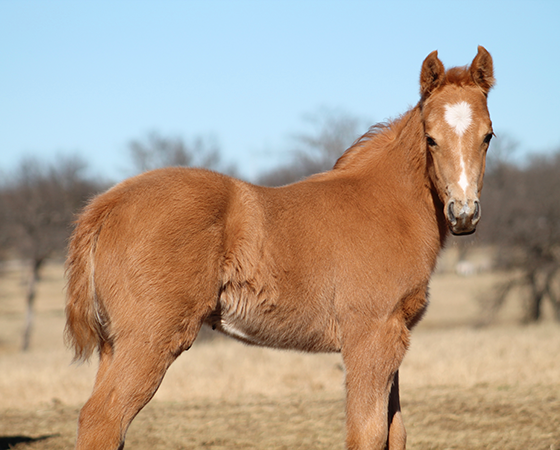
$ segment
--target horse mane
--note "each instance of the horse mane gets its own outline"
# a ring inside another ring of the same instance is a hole
[[[371,126],[369,130],[355,141],[343,154],[337,161],[334,167],[335,170],[344,169],[352,165],[357,156],[367,151],[371,155],[379,155],[388,148],[396,141],[409,122],[412,114],[417,108],[416,106],[394,120],[387,122],[381,122]],[[360,162],[363,163],[363,161],[360,156]]]
[[[447,84],[454,84],[459,87],[472,86],[476,85],[469,70],[469,66],[465,66],[461,67],[454,67],[447,70],[445,76],[445,81],[442,86],[444,86]]]
[[[399,137],[413,116],[415,111],[419,112],[420,108],[420,102],[417,106],[410,109],[405,113],[393,120],[386,122],[381,122],[374,125],[363,135],[356,140],[342,155],[335,164],[334,169],[344,169],[351,165],[356,158],[356,155],[366,151],[372,155],[379,154],[384,150],[386,151]],[[446,85],[453,84],[459,87],[476,86],[469,69],[469,65],[460,67],[452,67],[445,72],[445,79],[440,89]]]

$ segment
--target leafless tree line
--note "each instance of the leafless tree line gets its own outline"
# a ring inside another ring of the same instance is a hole
[[[508,280],[497,285],[493,291],[487,294],[488,319],[492,319],[495,314],[514,290],[524,292],[525,322],[535,322],[541,318],[545,301],[550,302],[556,320],[560,322],[560,150],[553,153],[534,155],[524,164],[512,164],[507,157],[508,150],[512,149],[512,145],[498,146],[497,157],[492,159],[485,178],[485,188],[483,204],[484,224],[480,227],[481,239],[497,248],[495,262],[496,268],[509,274]]]
[[[478,233],[478,241],[499,248],[495,266],[511,274],[510,280],[495,287],[486,300],[493,315],[498,310],[513,289],[521,287],[525,290],[527,321],[536,321],[541,317],[543,302],[550,301],[560,322],[560,151],[546,156],[536,156],[524,165],[512,163],[507,156],[513,147],[506,139],[500,144],[499,138],[490,150],[482,204],[484,219]],[[45,261],[54,256],[63,256],[75,215],[88,198],[107,188],[109,184],[87,176],[87,164],[77,157],[61,157],[50,163],[26,157],[13,173],[5,177],[0,185],[0,255],[16,257],[29,263],[29,280],[26,299],[27,315],[22,347],[27,350],[30,341],[36,285]],[[295,135],[286,164],[261,175],[256,181],[262,185],[277,186],[293,182],[315,173],[330,169],[345,149],[365,131],[365,121],[349,114],[328,110],[323,110],[308,119],[307,131]],[[142,139],[130,141],[129,149],[132,172],[137,173],[165,166],[193,166],[204,167],[237,176],[236,168],[223,162],[219,147],[213,139],[199,137],[189,142],[180,138],[151,133]]]
[[[47,259],[57,255],[62,255],[75,212],[87,198],[102,187],[99,183],[84,176],[85,162],[76,157],[61,157],[55,162],[48,164],[38,159],[24,158],[14,172],[3,179],[0,191],[0,248],[4,257],[11,256],[27,262],[29,267],[29,278],[26,297],[27,312],[22,347],[25,351],[29,346],[32,327],[36,287],[43,265]]]

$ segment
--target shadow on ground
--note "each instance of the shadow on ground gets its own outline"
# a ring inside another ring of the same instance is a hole
[[[9,450],[18,444],[23,443],[29,443],[47,440],[48,439],[59,436],[57,433],[53,435],[47,435],[34,438],[27,436],[0,436],[0,450]]]

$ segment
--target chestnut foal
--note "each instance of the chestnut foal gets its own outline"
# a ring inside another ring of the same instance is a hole
[[[249,344],[312,352],[341,352],[346,370],[347,412],[347,449],[404,449],[406,436],[399,405],[398,370],[409,344],[409,333],[427,307],[427,285],[448,232],[465,235],[474,231],[481,214],[479,201],[488,145],[493,134],[486,97],[494,82],[492,57],[482,46],[469,67],[446,70],[434,51],[422,62],[419,103],[393,122],[375,126],[342,155],[332,170],[280,188],[265,188],[205,170],[174,168],[152,171],[127,180],[92,200],[80,216],[70,243],[68,261],[67,337],[78,359],[88,359],[96,348],[101,359],[92,395],[80,412],[76,450],[122,449],[130,422],[151,399],[172,362],[192,345],[203,323]]]

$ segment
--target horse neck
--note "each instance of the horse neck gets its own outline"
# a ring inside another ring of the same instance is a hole
[[[347,176],[354,178],[367,189],[385,189],[395,201],[401,204],[410,204],[410,208],[418,217],[418,225],[422,230],[427,245],[437,254],[443,246],[448,233],[442,205],[429,176],[427,152],[424,137],[424,130],[420,108],[418,104],[398,119],[368,133],[343,155],[336,165],[334,171],[346,172]]]

